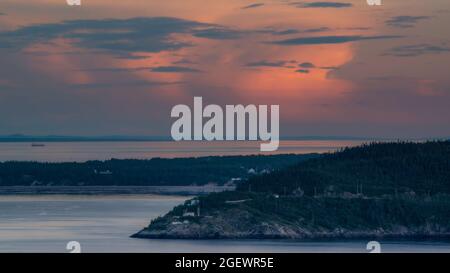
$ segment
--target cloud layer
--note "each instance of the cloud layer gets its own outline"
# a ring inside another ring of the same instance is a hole
[[[353,6],[353,4],[344,2],[293,2],[295,3],[290,3],[290,5],[293,5],[299,8],[349,8]]]
[[[402,36],[395,35],[369,36],[351,35],[349,36],[326,36],[304,37],[296,38],[283,40],[272,42],[273,44],[284,45],[309,45],[330,44],[338,44],[352,42],[368,40],[375,40],[392,39],[401,38]]]
[[[7,48],[24,48],[35,43],[46,43],[53,39],[59,38],[71,40],[78,46],[83,48],[96,49],[125,52],[159,52],[165,50],[175,50],[193,45],[191,43],[183,41],[178,41],[171,36],[175,34],[188,34],[197,37],[212,39],[231,39],[238,38],[240,34],[236,31],[216,25],[203,23],[175,18],[163,17],[155,17],[151,18],[114,19],[92,20],[81,20],[67,21],[60,23],[34,25],[20,28],[13,31],[0,33],[0,47]]]
[[[240,9],[251,9],[261,7],[265,5],[264,3],[253,3],[255,4],[251,4],[243,7]]]
[[[386,25],[393,27],[402,28],[411,28],[421,21],[427,20],[431,18],[432,17],[426,16],[395,16],[385,21]]]
[[[389,50],[389,52],[385,55],[388,55],[400,57],[414,57],[428,54],[432,54],[449,53],[450,51],[450,47],[436,45],[426,44],[417,44],[413,45],[407,45],[395,47]]]

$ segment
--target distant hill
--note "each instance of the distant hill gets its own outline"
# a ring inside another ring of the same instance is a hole
[[[275,172],[252,177],[247,181],[239,185],[236,191],[211,194],[197,198],[175,208],[166,215],[153,220],[147,228],[133,236],[141,238],[194,238],[198,239],[227,238],[364,238],[384,237],[401,238],[450,238],[450,141],[419,143],[375,143],[347,149],[308,160]]]

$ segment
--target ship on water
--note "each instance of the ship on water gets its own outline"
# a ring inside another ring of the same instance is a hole
[[[45,144],[39,143],[32,143],[31,146],[34,147],[45,147]]]

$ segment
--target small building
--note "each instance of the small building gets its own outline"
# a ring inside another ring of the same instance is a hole
[[[96,169],[94,169],[94,174],[106,175],[110,175],[113,173],[109,170],[101,171],[99,171]]]
[[[197,199],[193,199],[188,201],[186,202],[188,202],[187,205],[190,206],[195,206],[199,204],[199,200]]]

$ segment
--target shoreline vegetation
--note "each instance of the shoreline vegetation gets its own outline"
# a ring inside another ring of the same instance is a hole
[[[229,191],[196,197],[176,207],[164,216],[153,219],[147,227],[131,236],[137,238],[178,239],[292,239],[296,240],[384,238],[401,239],[450,239],[450,141],[437,141],[421,143],[398,142],[392,143],[376,143],[343,149],[335,153],[326,154],[268,173],[255,175],[239,183],[235,191]]]
[[[176,158],[172,159],[156,158],[145,160],[131,160],[114,159],[103,161],[89,161],[82,163],[74,162],[52,163],[13,161],[0,163],[0,194],[23,193],[66,193],[73,194],[90,192],[100,194],[109,192],[138,194],[143,193],[176,193],[185,192],[191,194],[199,194],[234,189],[238,183],[258,174],[269,173],[290,165],[319,156],[318,154],[308,154],[302,155],[286,154],[281,155],[225,156],[218,156],[191,158]]]
[[[0,186],[0,196],[17,195],[94,195],[137,195],[135,194],[144,195],[152,194],[159,195],[170,195],[193,196],[203,195],[218,192],[235,190],[235,186],[202,185],[203,186]]]

